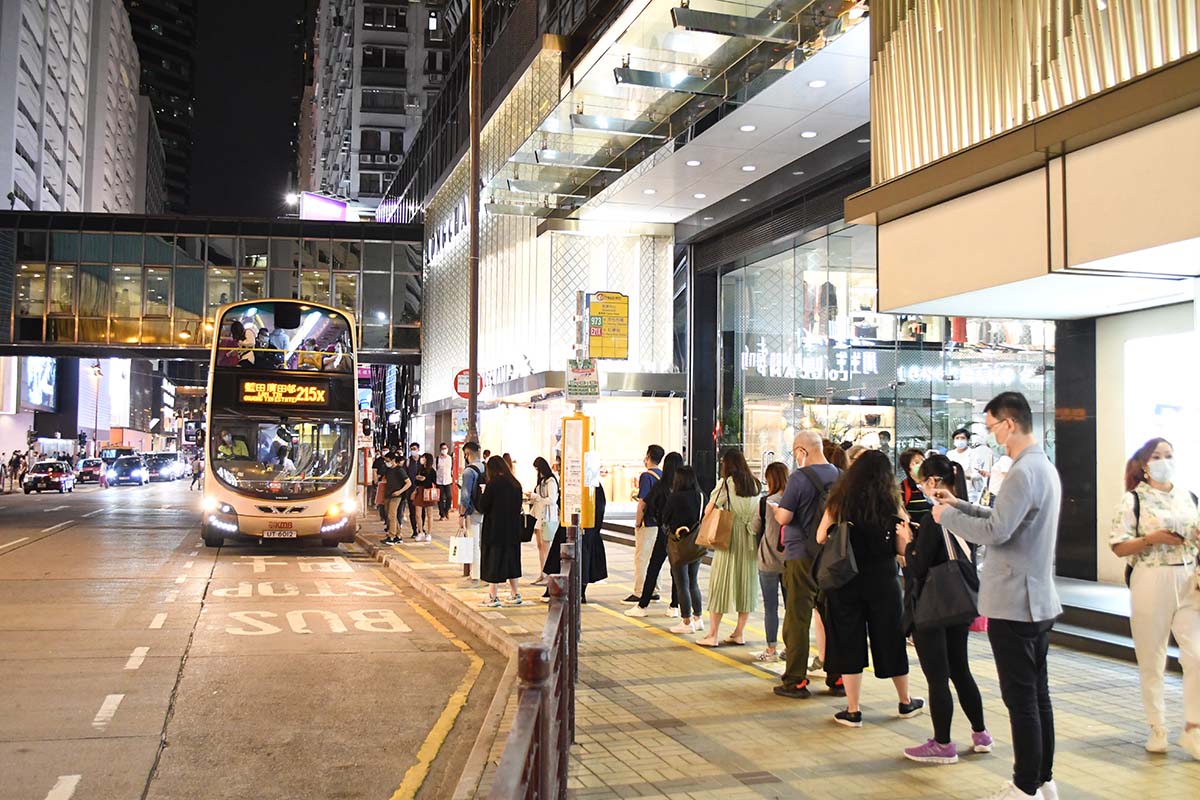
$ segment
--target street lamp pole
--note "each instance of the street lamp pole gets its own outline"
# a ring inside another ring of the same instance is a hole
[[[99,401],[101,378],[103,374],[99,361],[95,361],[91,368],[96,382],[94,402],[93,452],[93,456],[98,456],[99,452],[98,426],[99,406]]]
[[[469,125],[470,131],[468,200],[469,210],[469,313],[468,366],[470,387],[468,398],[468,440],[477,442],[478,386],[479,266],[480,253],[480,145],[482,105],[481,94],[482,70],[482,0],[470,0],[469,75]]]

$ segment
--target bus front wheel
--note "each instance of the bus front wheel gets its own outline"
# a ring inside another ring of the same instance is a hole
[[[202,531],[202,538],[205,545],[211,548],[218,548],[222,546],[224,542],[224,537],[218,534],[216,534],[206,529]]]

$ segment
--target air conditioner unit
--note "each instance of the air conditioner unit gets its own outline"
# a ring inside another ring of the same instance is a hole
[[[371,154],[367,153],[359,153],[359,163],[372,163],[372,158]]]
[[[389,154],[387,158],[389,164],[400,164],[403,157],[399,154]]]
[[[376,154],[374,157],[374,163],[381,164],[386,163],[386,156],[382,154]]]

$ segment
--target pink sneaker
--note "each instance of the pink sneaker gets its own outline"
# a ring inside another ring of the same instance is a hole
[[[908,748],[903,751],[906,758],[915,762],[945,765],[954,764],[959,760],[955,743],[941,744],[931,738],[923,744]]]
[[[977,753],[991,753],[993,745],[993,740],[988,732],[985,730],[980,732],[973,732],[972,737],[973,751]]]

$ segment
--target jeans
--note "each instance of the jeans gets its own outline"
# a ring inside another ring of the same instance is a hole
[[[657,526],[637,526],[635,530],[634,561],[634,595],[640,596],[643,590],[644,582],[652,552],[657,538]]]
[[[782,584],[782,573],[770,573],[759,571],[759,581],[764,601],[764,621],[767,646],[776,645],[779,620],[779,598],[780,590],[783,590],[785,605],[786,601],[786,590]]]
[[[1023,622],[991,618],[989,622],[989,637],[997,670],[1003,702],[1009,712],[1014,755],[1014,784],[1027,794],[1034,794],[1041,785],[1052,779],[1055,740],[1053,714],[1048,685],[1047,657],[1050,632],[1055,621]]]
[[[975,732],[986,730],[981,694],[969,667],[967,645],[969,633],[969,623],[945,628],[916,629],[913,636],[920,664],[928,683],[929,699],[929,710],[933,723],[935,740],[941,744],[950,744],[951,724],[954,708],[949,684],[952,680],[961,705]]]
[[[700,559],[689,564],[670,565],[670,571],[679,604],[681,617],[687,618],[700,616],[702,612],[702,599],[698,579]]]
[[[643,586],[638,604],[642,608],[648,607],[657,588],[657,582],[662,566],[667,559],[666,535],[660,532],[655,538],[643,582]],[[678,605],[676,583],[672,580],[672,606]]]
[[[451,496],[451,487],[448,483],[444,485],[440,484],[437,487],[439,491],[438,509],[439,511],[439,519],[446,519],[449,513]]]

